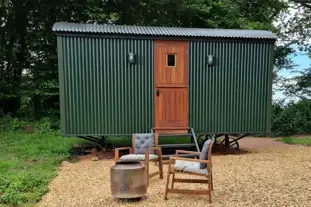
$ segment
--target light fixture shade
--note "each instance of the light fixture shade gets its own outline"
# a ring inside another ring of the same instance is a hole
[[[208,61],[208,65],[213,65],[214,63],[214,59],[213,55],[208,55],[208,59],[207,57]]]
[[[128,55],[128,61],[130,64],[134,64],[135,62],[135,54],[132,52],[131,51]]]

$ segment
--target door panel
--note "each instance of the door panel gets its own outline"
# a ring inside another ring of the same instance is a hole
[[[157,121],[156,126],[160,128],[171,127],[187,127],[188,118],[187,117],[188,104],[187,97],[187,88],[161,88],[159,94],[156,99],[156,104],[158,107],[157,117]]]
[[[154,53],[155,55],[155,96],[155,126],[154,128],[155,132],[172,133],[187,133],[188,125],[188,53],[188,42],[182,41],[155,41]]]
[[[177,42],[155,41],[155,81],[156,87],[187,87],[188,83],[188,72],[187,68],[188,62],[187,52],[188,48],[188,42]],[[173,65],[170,65],[169,56],[175,56],[175,60]]]

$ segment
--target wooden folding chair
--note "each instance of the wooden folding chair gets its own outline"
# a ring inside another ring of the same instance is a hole
[[[181,193],[186,194],[209,195],[209,202],[212,203],[212,198],[211,191],[213,190],[212,169],[212,162],[211,155],[212,147],[214,143],[214,138],[205,141],[201,152],[188,151],[180,150],[176,150],[176,154],[174,157],[170,157],[168,171],[167,180],[165,188],[165,195],[164,199],[167,200],[168,193]],[[187,183],[207,183],[207,188],[208,189],[204,190],[180,189],[174,188],[174,182]],[[184,174],[201,176],[206,177],[203,179],[185,179],[175,178],[175,174]],[[200,159],[195,159],[179,157],[177,156],[182,153],[189,154],[198,154],[200,157]],[[171,174],[172,176],[171,188],[169,188],[169,185]]]
[[[147,183],[148,185],[149,183],[149,178],[159,175],[160,179],[164,178],[163,177],[163,172],[162,151],[161,149],[158,145],[158,133],[137,133],[132,135],[132,147],[128,147],[116,148],[115,150],[115,154],[114,158],[115,162],[130,161],[138,161],[143,162],[146,168],[147,178],[148,176]],[[150,161],[154,162],[158,162],[158,164],[159,170],[155,172],[150,174],[149,171],[149,163]],[[118,152],[121,150],[129,150],[129,154],[124,155],[120,157]]]

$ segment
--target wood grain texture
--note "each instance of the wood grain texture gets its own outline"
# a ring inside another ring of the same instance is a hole
[[[187,133],[188,121],[188,42],[184,41],[155,41],[154,51],[155,57],[154,67],[155,85],[154,89],[155,99],[155,110],[154,119],[155,126],[154,128],[155,132],[164,133]],[[175,60],[176,58],[175,66],[167,67],[167,54],[175,54]]]
[[[157,118],[157,127],[187,127],[188,123],[187,111],[188,107],[187,94],[187,88],[162,88],[158,90],[160,90],[160,95],[155,99],[157,107],[158,105]]]
[[[187,134],[188,132],[188,130],[184,130],[172,129],[154,129],[154,131],[160,134]]]
[[[191,152],[189,151],[178,150],[175,157],[170,156],[168,165],[169,164],[164,198],[166,201],[168,198],[168,193],[194,194],[199,195],[208,195],[209,201],[209,203],[212,203],[213,177],[212,179],[212,158],[211,153],[214,142],[212,142],[209,146],[208,152],[206,160],[194,159],[188,158],[178,157],[178,152],[180,153],[185,152],[183,153],[187,153]],[[174,164],[176,164],[176,160],[180,160],[199,163],[206,163],[207,165],[207,169],[206,173],[200,173],[196,172],[196,173],[176,170]],[[175,182],[182,183],[205,183],[207,184],[205,189],[185,189],[175,188],[174,185]],[[183,175],[201,176],[205,177],[205,179],[183,178],[175,178],[176,173],[177,174]],[[172,177],[171,182],[171,188],[169,188],[170,177]]]
[[[155,41],[155,60],[154,64],[155,68],[155,87],[188,87],[188,42],[184,41]],[[176,54],[176,63],[175,67],[167,67],[167,54]]]
[[[159,138],[158,133],[154,133],[154,140],[152,149],[154,150],[156,155],[158,155],[158,157],[156,160],[149,160],[149,150],[146,150],[144,154],[145,155],[145,159],[140,162],[145,166],[145,169],[147,181],[147,187],[149,184],[149,179],[154,176],[159,175],[159,179],[163,179],[163,170],[162,151],[160,147],[159,149],[158,142],[159,144],[158,140]],[[119,151],[122,150],[129,150],[130,153],[128,154],[136,154],[135,151],[135,144],[136,146],[135,139],[135,134],[132,134],[132,147],[126,147],[116,148],[115,151],[114,159],[115,163],[119,161],[120,157]],[[155,172],[151,173],[149,171],[149,163],[150,161],[153,162],[158,162],[158,164],[159,170]]]

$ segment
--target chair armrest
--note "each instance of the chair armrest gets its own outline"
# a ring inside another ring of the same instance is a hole
[[[149,150],[152,149],[156,152],[154,153],[160,157],[157,159],[162,160],[162,152],[161,147],[153,147],[151,148],[146,148],[145,151],[145,163],[148,164],[149,162]]]
[[[129,150],[130,155],[132,152],[132,148],[130,147],[121,147],[119,148],[115,148],[115,152],[114,157],[115,162],[117,162],[119,159],[119,151],[124,150]]]
[[[156,152],[154,153],[160,156],[162,156],[162,151],[161,147],[150,147],[152,148],[147,148],[146,147],[145,152],[148,152],[149,154],[149,150],[153,150]]]
[[[162,158],[162,148],[160,147],[154,147],[155,153],[156,154],[160,157],[161,160]]]
[[[206,160],[194,159],[189,158],[177,157],[171,157],[169,158],[170,162],[174,160],[176,161],[177,160],[188,161],[193,162],[206,163],[206,164],[210,163],[210,160]]]
[[[157,153],[158,151],[158,155],[162,155],[162,148],[160,147],[153,147],[153,148]]]
[[[206,160],[194,159],[189,158],[177,157],[170,157],[169,160],[168,164],[169,164],[168,168],[168,172],[172,172],[172,162],[178,160],[193,162],[196,162],[209,164],[210,162],[210,160]],[[211,173],[210,166],[211,165],[208,165],[208,168]]]
[[[186,154],[194,154],[199,155],[200,153],[201,152],[193,151],[180,150],[176,150],[176,152],[175,156],[178,157],[178,154],[183,154],[181,153]]]

